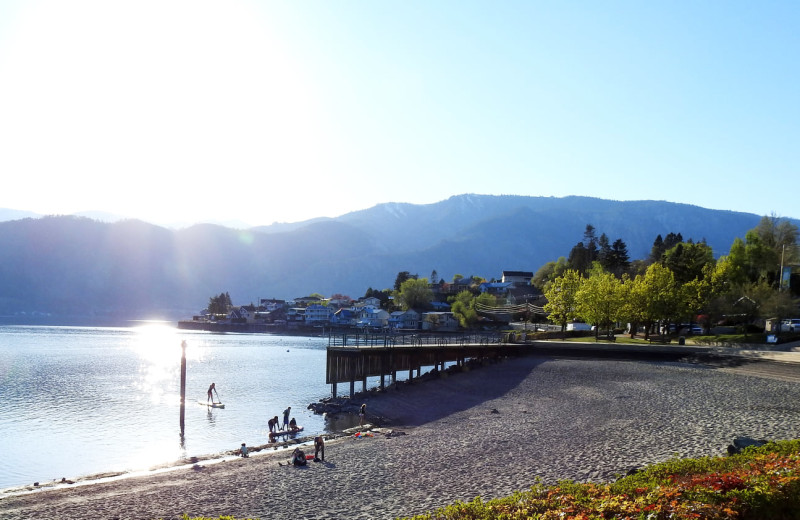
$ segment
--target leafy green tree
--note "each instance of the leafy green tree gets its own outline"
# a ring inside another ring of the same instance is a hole
[[[583,281],[581,273],[573,269],[567,269],[563,274],[555,279],[545,293],[548,303],[544,305],[544,309],[548,314],[548,319],[552,322],[561,325],[562,332],[566,330],[566,324],[578,318],[577,305],[577,295]]]
[[[428,280],[424,278],[420,279],[411,278],[402,283],[398,292],[397,290],[396,299],[397,303],[405,310],[412,309],[425,309],[429,307],[433,299],[433,293],[428,284]]]
[[[614,323],[622,316],[624,300],[624,295],[621,281],[611,273],[604,271],[598,261],[589,273],[588,278],[584,279],[576,296],[576,304],[577,312],[584,321],[596,325],[594,335],[598,336],[601,327],[611,328]]]
[[[479,316],[475,309],[474,303],[476,298],[469,290],[463,290],[457,294],[451,304],[451,311],[458,320],[461,326],[468,329],[473,327],[477,323]]]
[[[627,320],[630,324],[630,331],[631,339],[635,337],[638,330],[639,323],[648,325],[647,302],[647,290],[644,279],[645,275],[641,274],[633,278],[623,274],[621,290],[620,291],[623,302],[620,314],[620,319]],[[647,325],[645,334],[647,338],[649,331],[649,326]]]
[[[639,289],[642,293],[642,321],[646,326],[646,337],[649,337],[649,331],[656,322],[668,322],[676,318],[680,313],[680,299],[672,271],[658,263],[651,265],[643,277]]]
[[[556,278],[562,275],[567,268],[567,262],[566,258],[562,256],[555,262],[549,262],[542,266],[534,275],[530,284],[544,292],[549,284]]]

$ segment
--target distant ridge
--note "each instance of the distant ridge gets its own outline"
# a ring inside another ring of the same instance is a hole
[[[433,204],[386,203],[337,217],[263,226],[242,230],[204,223],[174,230],[130,219],[109,223],[73,216],[26,218],[0,223],[0,315],[12,320],[35,313],[90,320],[117,319],[184,318],[203,309],[211,296],[227,290],[236,304],[247,304],[265,298],[288,299],[318,292],[324,295],[339,293],[361,297],[368,287],[381,289],[391,287],[398,272],[407,271],[428,278],[434,269],[445,281],[457,274],[499,278],[506,269],[535,271],[545,263],[566,255],[581,238],[588,223],[612,240],[623,239],[632,258],[646,257],[656,236],[679,231],[685,239],[706,240],[717,256],[727,253],[734,239],[756,226],[762,216],[661,201],[611,201],[588,197],[551,197],[495,196],[464,194]]]

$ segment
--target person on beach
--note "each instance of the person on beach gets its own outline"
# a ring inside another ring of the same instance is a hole
[[[240,456],[244,458],[245,458],[249,457],[248,452],[246,445],[246,443],[242,443],[240,449]]]
[[[321,436],[316,436],[314,440],[314,450],[315,448],[314,461],[316,462],[325,461],[324,448],[324,438]],[[321,458],[318,456],[321,455]]]
[[[283,424],[281,428],[281,430],[287,429],[289,425],[289,418],[291,410],[291,409],[290,405],[283,413]]]
[[[215,393],[217,392],[216,389],[215,384],[216,383],[212,382],[208,390],[207,394],[208,398],[207,401],[209,401],[213,404],[215,404],[212,392]],[[218,392],[217,395],[216,393],[218,401],[219,399]]]
[[[307,462],[306,461],[305,453],[298,447],[294,451],[291,458],[291,464],[295,466],[305,466]]]
[[[279,421],[278,416],[274,416],[273,418],[268,421],[268,425],[270,433],[275,433],[277,430],[279,425]]]
[[[293,432],[296,431],[298,431],[298,427],[295,418],[291,418],[290,422],[289,423],[289,430]]]
[[[359,413],[360,422],[359,426],[363,426],[364,425],[364,421],[366,414],[366,404],[362,404]]]

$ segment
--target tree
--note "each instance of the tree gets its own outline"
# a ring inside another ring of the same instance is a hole
[[[595,330],[596,338],[599,334],[599,330],[603,325],[609,330],[622,314],[624,301],[623,296],[622,283],[611,273],[604,271],[597,261],[589,274],[588,278],[584,279],[576,296],[576,304],[577,312],[584,321],[596,325]]]
[[[567,263],[566,258],[562,256],[555,262],[549,262],[543,265],[534,275],[531,281],[531,285],[544,292],[551,282],[557,277],[562,275],[567,268]]]
[[[675,277],[676,282],[680,284],[687,283],[694,279],[703,277],[703,270],[706,265],[714,262],[712,249],[706,244],[702,243],[679,243],[664,253],[663,258],[663,265],[671,270]]]
[[[642,306],[642,321],[646,326],[646,338],[649,337],[649,330],[653,324],[662,321],[668,322],[679,315],[679,300],[676,288],[675,279],[672,271],[657,263],[650,266],[642,278],[639,287]]]
[[[475,309],[475,301],[476,297],[468,290],[463,290],[456,295],[451,305],[451,311],[455,317],[459,320],[461,327],[469,329],[473,327],[478,322],[478,315]]]
[[[648,259],[650,263],[660,262],[662,256],[665,251],[663,239],[660,233],[654,241],[651,250],[650,254]]]
[[[228,313],[232,306],[230,295],[226,291],[225,293],[221,293],[217,296],[210,297],[208,307],[209,314],[218,315]]]
[[[567,262],[569,269],[577,271],[582,274],[586,272],[591,267],[591,253],[585,246],[583,242],[578,242],[571,250],[568,257]]]
[[[414,278],[408,271],[402,271],[397,274],[396,279],[394,285],[394,290],[399,292],[402,283],[409,279]]]
[[[430,279],[430,283],[433,285],[437,285],[439,283],[439,279],[437,271],[434,269],[431,273]]]
[[[411,278],[402,283],[399,290],[396,295],[396,300],[401,307],[405,310],[413,308],[425,309],[429,307],[433,297],[433,293],[428,284],[428,280],[424,278],[420,279]]]
[[[568,269],[559,277],[554,280],[550,286],[549,290],[545,292],[548,303],[543,307],[550,321],[561,325],[562,332],[566,330],[566,324],[578,318],[576,297],[583,281],[581,273],[573,269]]]

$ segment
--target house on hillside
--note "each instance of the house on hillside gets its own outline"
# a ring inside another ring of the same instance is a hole
[[[530,285],[531,280],[533,277],[533,272],[523,271],[503,271],[501,281],[504,283],[510,283],[514,286],[519,286]]]
[[[511,282],[484,282],[479,285],[479,289],[481,293],[486,293],[491,294],[495,296],[505,296],[513,285]]]
[[[330,320],[330,325],[347,326],[351,326],[355,325],[356,321],[356,315],[355,311],[351,308],[342,308],[337,310],[331,315]]]
[[[304,297],[296,298],[293,301],[293,305],[296,306],[306,307],[312,304],[321,302],[321,298],[314,296],[308,296]]]
[[[265,312],[272,312],[276,310],[284,308],[286,305],[286,300],[271,299],[267,299],[261,298],[259,305],[264,308]]]
[[[381,304],[381,300],[375,297],[370,297],[366,298],[361,298],[353,305],[358,308],[366,308],[370,307],[375,309],[380,308]]]
[[[389,327],[396,330],[400,329],[415,330],[419,330],[421,327],[421,317],[420,313],[412,309],[404,311],[396,311],[391,313],[389,320]]]

